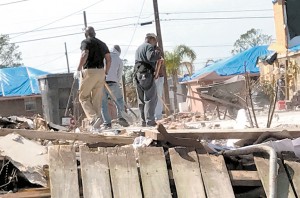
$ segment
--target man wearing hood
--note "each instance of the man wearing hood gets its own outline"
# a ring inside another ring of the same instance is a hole
[[[111,65],[108,73],[106,76],[106,82],[116,99],[117,116],[118,118],[117,122],[122,126],[127,127],[129,126],[128,122],[123,118],[121,112],[124,111],[124,106],[123,95],[120,86],[121,80],[122,82],[123,63],[121,59],[120,58],[121,50],[119,45],[114,45],[114,46],[110,52],[111,58]],[[108,92],[104,88],[104,94],[102,98],[102,111],[103,124],[105,129],[111,128],[111,118],[108,111],[108,97],[110,96]]]

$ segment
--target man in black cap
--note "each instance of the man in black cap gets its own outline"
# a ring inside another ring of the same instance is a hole
[[[140,112],[142,121],[142,126],[155,126],[156,124],[154,115],[157,102],[157,92],[155,83],[154,78],[155,66],[157,60],[161,59],[161,53],[160,48],[156,47],[157,43],[156,35],[153,33],[146,34],[145,42],[141,45],[140,45],[136,51],[135,56],[134,78],[137,86],[137,90],[139,107]]]
[[[100,40],[95,37],[96,35],[95,31],[93,27],[87,27],[85,30],[85,35],[86,39],[81,42],[81,51],[82,51],[79,64],[77,70],[74,74],[74,78],[80,78],[79,93],[79,100],[85,113],[91,124],[96,128],[100,126],[100,122],[99,118],[101,114],[101,106],[103,93],[103,89],[105,81],[105,76],[108,72],[111,64],[111,59],[109,50],[106,44]],[[104,68],[104,58],[106,62],[106,66]]]

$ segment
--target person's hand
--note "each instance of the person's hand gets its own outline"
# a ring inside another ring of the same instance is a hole
[[[74,79],[79,79],[81,74],[81,71],[76,70],[73,75]]]
[[[162,63],[160,64],[164,64],[164,58],[162,56],[161,59],[158,60]]]

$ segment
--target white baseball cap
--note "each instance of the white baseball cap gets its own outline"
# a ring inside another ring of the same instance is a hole
[[[147,33],[146,36],[146,38],[151,37],[156,39],[158,37],[153,33]]]

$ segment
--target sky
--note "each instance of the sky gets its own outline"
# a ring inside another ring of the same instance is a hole
[[[24,0],[0,0],[0,34],[9,34],[11,42],[19,46],[19,50],[22,54],[22,63],[27,66],[53,73],[63,73],[68,71],[65,50],[65,43],[67,48],[70,69],[71,73],[77,68],[80,56],[80,43],[85,38],[83,33],[84,23],[83,11],[85,11],[88,26],[93,26],[96,31],[96,37],[106,43],[109,48],[116,44],[120,45],[122,50],[121,58],[127,60],[127,64],[133,65],[135,51],[139,45],[143,43],[146,33],[156,32],[154,20],[153,1],[148,0]],[[158,2],[161,29],[164,51],[171,51],[177,46],[183,44],[189,47],[195,51],[197,58],[193,63],[196,70],[204,66],[207,59],[221,59],[231,56],[234,42],[243,34],[252,28],[261,29],[263,34],[271,35],[275,40],[275,30],[271,0],[157,0]],[[154,22],[148,25],[140,25],[144,22]]]

